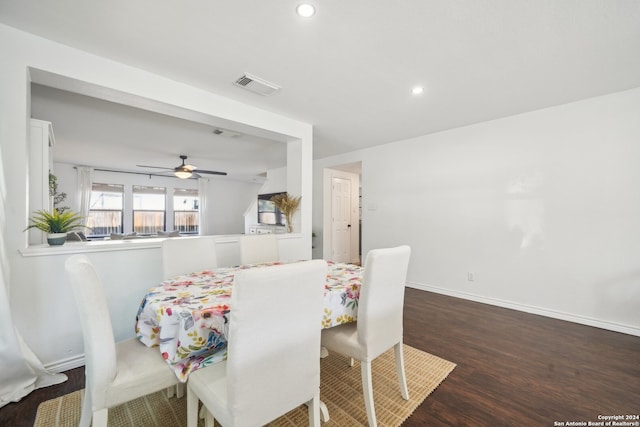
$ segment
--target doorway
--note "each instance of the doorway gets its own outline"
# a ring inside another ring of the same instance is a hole
[[[331,189],[332,209],[332,229],[333,255],[332,259],[337,262],[350,262],[351,242],[351,180],[345,178],[333,177]]]
[[[360,263],[360,174],[360,163],[333,167],[324,170],[323,199],[324,203],[323,216],[323,258],[330,261],[358,264]]]

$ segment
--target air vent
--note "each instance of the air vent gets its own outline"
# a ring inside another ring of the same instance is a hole
[[[281,89],[280,87],[274,84],[246,73],[238,79],[233,83],[237,86],[258,94],[265,96],[269,96],[273,94]]]
[[[237,132],[231,131],[227,129],[217,128],[213,128],[215,129],[211,132],[216,135],[230,138],[234,138],[240,136],[241,134]]]

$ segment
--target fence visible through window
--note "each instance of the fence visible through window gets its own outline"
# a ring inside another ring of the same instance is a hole
[[[123,228],[122,217],[122,211],[113,211],[91,210],[88,217],[87,226],[90,227],[90,236],[107,236],[113,233],[122,233]]]
[[[174,224],[175,230],[179,231],[182,234],[197,234],[199,231],[199,200],[197,190],[185,189],[174,189],[173,205],[174,209]]]
[[[133,186],[133,231],[139,234],[155,234],[159,231],[165,231],[165,200],[166,189],[161,187],[155,187]]]
[[[161,231],[170,231],[175,230],[182,234],[198,234],[200,219],[200,201],[197,189],[173,189],[173,225],[167,230],[166,203],[166,188],[160,187],[132,186],[132,200],[128,199],[127,204],[131,203],[132,224],[127,233],[132,231],[140,235],[153,235]],[[124,234],[124,186],[119,184],[109,184],[93,183],[89,212],[87,220],[89,229],[87,236],[95,238],[105,237],[113,234]]]
[[[93,183],[88,216],[87,221],[88,230],[87,235],[91,237],[98,237],[107,236],[113,233],[123,233],[123,185]]]

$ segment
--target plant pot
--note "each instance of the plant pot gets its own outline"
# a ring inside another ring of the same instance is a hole
[[[50,246],[59,246],[64,244],[66,240],[67,234],[68,233],[51,233],[47,235],[47,241]]]

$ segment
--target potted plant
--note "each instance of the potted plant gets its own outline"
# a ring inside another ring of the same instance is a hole
[[[293,231],[293,226],[292,219],[293,215],[297,210],[299,206],[301,200],[301,196],[297,197],[292,197],[287,193],[283,193],[272,197],[271,199],[274,203],[277,208],[285,215],[287,226],[287,230],[289,233]]]
[[[30,225],[24,231],[32,228],[36,228],[46,233],[48,243],[53,246],[64,244],[68,232],[85,228],[82,217],[77,213],[70,211],[59,212],[56,208],[51,212],[41,210],[34,212],[30,219]]]

